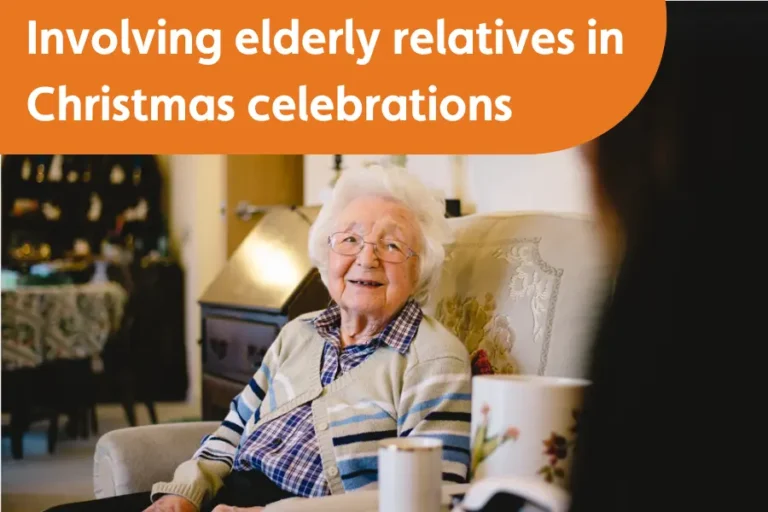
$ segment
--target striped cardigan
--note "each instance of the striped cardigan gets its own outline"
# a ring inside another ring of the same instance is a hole
[[[303,321],[319,313],[315,312],[301,316],[285,325],[265,356],[263,363],[243,390],[232,402],[229,414],[215,431],[206,437],[192,457],[177,468],[171,481],[156,483],[151,490],[153,501],[164,493],[183,496],[198,505],[214,496],[222,485],[222,480],[232,469],[238,446],[259,426],[308,402],[312,403],[313,419],[325,475],[332,495],[377,487],[377,441],[398,436],[427,436],[441,439],[443,443],[443,480],[450,482],[466,482],[470,459],[471,368],[467,349],[457,338],[432,317],[424,315],[417,334],[405,356],[385,345],[362,363],[327,386],[322,388],[319,372],[324,342],[311,323]]]

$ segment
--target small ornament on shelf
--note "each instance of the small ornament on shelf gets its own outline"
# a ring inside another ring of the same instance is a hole
[[[133,171],[133,182],[134,186],[138,186],[141,182],[141,173],[142,175],[141,167],[137,164]]]
[[[63,159],[61,155],[55,155],[52,160],[48,176],[49,181],[54,182],[61,182],[63,178],[64,173],[63,168]]]
[[[101,219],[102,209],[102,202],[100,197],[98,193],[92,191],[90,198],[90,206],[87,215],[88,220],[91,222],[96,222]]]
[[[125,172],[120,164],[117,164],[112,167],[110,174],[110,182],[115,185],[122,184],[125,179]]]
[[[22,179],[27,182],[30,178],[32,173],[31,164],[30,160],[27,158],[25,158],[22,165],[21,172]]]

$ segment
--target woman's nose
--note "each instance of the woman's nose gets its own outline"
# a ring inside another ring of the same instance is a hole
[[[362,266],[370,267],[378,265],[379,259],[375,252],[375,248],[373,244],[365,243],[361,251],[358,255],[358,261]]]

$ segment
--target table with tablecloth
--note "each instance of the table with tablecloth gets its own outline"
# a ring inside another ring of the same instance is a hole
[[[9,411],[11,416],[10,432],[13,458],[23,457],[23,434],[39,408],[46,411],[50,418],[49,437],[49,452],[53,451],[56,440],[58,414],[63,413],[70,417],[68,432],[72,436],[86,431],[87,412],[94,402],[93,370],[98,368],[105,345],[120,328],[128,298],[127,291],[117,283],[106,281],[95,281],[84,284],[72,284],[5,286],[2,291],[2,345],[3,409]]]
[[[2,369],[7,370],[37,367],[45,362],[61,359],[79,359],[98,356],[112,333],[120,327],[128,293],[118,284],[113,282],[94,282],[80,285],[29,286],[2,290]]]

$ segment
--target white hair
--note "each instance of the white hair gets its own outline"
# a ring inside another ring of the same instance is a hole
[[[375,196],[390,199],[401,203],[413,213],[418,223],[421,233],[423,249],[419,255],[419,271],[413,297],[421,306],[426,305],[431,294],[438,282],[445,257],[445,245],[453,242],[453,233],[445,217],[445,200],[427,187],[422,181],[402,167],[376,165],[342,171],[339,179],[335,185],[330,200],[323,205],[309,232],[309,257],[318,269],[323,283],[328,286],[327,273],[330,249],[327,238],[332,234],[337,217],[353,200],[363,196]]]

